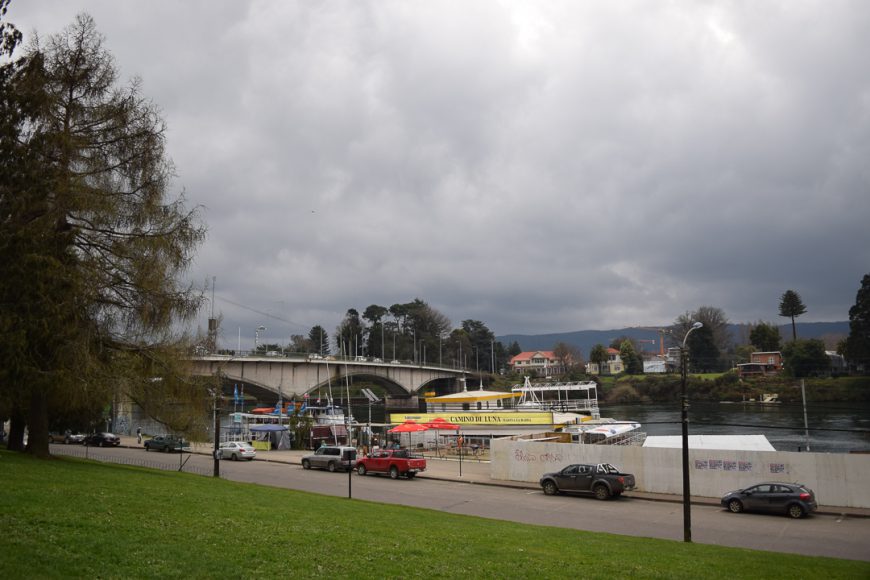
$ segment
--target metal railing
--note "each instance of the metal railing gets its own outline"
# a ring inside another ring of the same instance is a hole
[[[95,448],[84,446],[56,446],[50,451],[55,455],[62,455],[103,462],[170,471],[176,471],[209,477],[213,476],[213,470],[209,468],[197,467],[187,464],[187,460],[191,457],[191,453],[180,453],[178,465],[144,459],[132,458],[105,452],[104,448]]]

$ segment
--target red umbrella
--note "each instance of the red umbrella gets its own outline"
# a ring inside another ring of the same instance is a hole
[[[460,425],[451,423],[440,417],[438,417],[424,424],[430,429],[449,430],[455,431],[460,429]]]
[[[410,433],[424,431],[430,429],[427,425],[418,423],[412,420],[408,420],[403,423],[387,431],[390,433],[409,433],[409,449],[411,445],[411,438]]]
[[[440,417],[438,417],[425,424],[429,429],[459,431],[460,425],[451,423]],[[438,438],[436,434],[436,454],[438,454]]]

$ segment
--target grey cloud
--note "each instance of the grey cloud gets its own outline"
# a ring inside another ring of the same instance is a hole
[[[216,277],[219,296],[292,322],[274,321],[276,335],[300,332],[317,323],[332,331],[346,309],[423,298],[457,323],[466,318],[482,319],[497,333],[538,333],[665,323],[705,303],[721,307],[733,321],[775,320],[778,297],[788,288],[799,291],[808,307],[807,320],[843,320],[870,262],[870,171],[870,75],[865,63],[870,7],[862,2],[669,3],[332,2],[125,2],[87,0],[72,8],[62,1],[13,2],[9,18],[26,31],[55,32],[80,9],[93,14],[124,75],[141,75],[146,92],[163,110],[169,126],[169,149],[190,202],[204,205],[210,232],[191,279]],[[229,344],[239,326],[248,335],[263,316],[221,301]]]

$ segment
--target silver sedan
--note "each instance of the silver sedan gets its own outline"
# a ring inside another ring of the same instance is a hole
[[[220,445],[219,450],[220,458],[224,459],[228,458],[237,461],[241,459],[253,460],[256,456],[256,450],[250,444],[243,442],[225,442]]]

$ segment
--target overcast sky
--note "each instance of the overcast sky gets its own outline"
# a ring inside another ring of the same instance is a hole
[[[870,1],[501,2],[277,1],[13,0],[8,17],[26,36],[59,32],[81,11],[93,16],[124,77],[141,76],[144,94],[160,106],[168,126],[168,150],[190,205],[201,205],[209,233],[188,276],[200,285],[216,277],[215,311],[224,316],[222,345],[250,348],[255,327],[265,325],[264,340],[281,343],[319,323],[332,332],[347,309],[424,300],[458,324],[465,319],[483,320],[496,334],[527,334],[670,324],[679,314],[706,304],[722,308],[732,322],[785,321],[777,316],[779,298],[788,288],[799,292],[808,310],[800,321],[847,320],[863,275],[870,271]],[[205,328],[209,306],[197,322]]]

